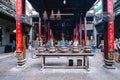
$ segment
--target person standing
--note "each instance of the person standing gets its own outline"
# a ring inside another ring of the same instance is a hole
[[[103,58],[104,59],[105,59],[104,56],[104,40],[101,40],[101,42],[99,46],[98,46],[101,50]]]
[[[46,44],[47,47],[50,47],[51,44],[52,43],[48,40]]]
[[[32,46],[31,42],[29,42],[29,46],[28,49],[31,53]]]
[[[115,51],[114,55],[114,59],[117,63],[118,61],[118,55],[119,57],[118,50],[118,39],[116,38],[114,42],[114,53]]]
[[[67,39],[65,42],[65,46],[68,47],[69,45],[69,43]]]
[[[118,62],[120,62],[120,40],[119,38],[117,44],[118,54],[119,52],[118,57]]]
[[[95,52],[95,48],[96,49],[94,40],[92,40],[90,45],[93,51],[94,52]]]
[[[104,40],[101,40],[101,42],[99,46],[98,46],[101,50],[101,52],[104,52]]]
[[[60,46],[65,46],[65,44],[64,40],[61,40],[60,42]]]
[[[16,48],[16,44],[15,40],[13,40],[12,47],[12,51],[14,52]]]

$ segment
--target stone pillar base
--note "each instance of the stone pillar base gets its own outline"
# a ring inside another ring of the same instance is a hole
[[[116,61],[112,60],[109,60],[105,59],[104,62],[105,60],[105,64],[103,66],[108,69],[115,69],[114,62]]]
[[[20,53],[16,53],[17,61],[18,66],[23,66],[24,65],[26,61],[23,57],[23,53],[19,52]]]
[[[18,60],[17,62],[18,66],[22,66],[25,65],[26,60],[25,59],[23,60]]]

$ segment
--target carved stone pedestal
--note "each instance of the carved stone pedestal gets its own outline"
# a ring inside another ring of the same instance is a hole
[[[114,51],[108,51],[107,55],[104,55],[108,57],[109,58],[104,60],[105,64],[104,67],[108,69],[115,69],[114,64],[115,63],[114,56]]]
[[[18,66],[23,66],[25,64],[26,60],[24,59],[23,58],[23,53],[19,52],[21,53],[16,53],[17,61]]]
[[[116,61],[112,60],[108,60],[106,59],[104,60],[105,64],[103,66],[108,69],[115,69],[114,62]]]
[[[18,66],[22,66],[25,65],[26,60],[25,59],[23,60],[18,60],[17,62]]]

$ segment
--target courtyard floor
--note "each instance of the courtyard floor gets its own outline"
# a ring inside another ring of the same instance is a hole
[[[27,57],[25,66],[22,68],[17,67],[17,61],[15,57],[14,58],[13,53],[8,53],[0,54],[0,80],[120,80],[120,63],[115,63],[115,65],[116,69],[107,69],[103,67],[104,64],[101,52],[97,51],[95,52],[95,56],[89,58],[90,60],[90,65],[89,72],[84,69],[53,69],[55,68],[49,69],[45,69],[41,71],[41,63],[40,58],[36,58],[32,59],[31,57],[31,53],[27,52]],[[66,65],[68,64],[68,58],[64,57],[61,57],[57,58],[49,58],[45,61],[49,64]],[[76,58],[73,58],[74,61],[76,61]],[[76,62],[73,63],[76,64]]]

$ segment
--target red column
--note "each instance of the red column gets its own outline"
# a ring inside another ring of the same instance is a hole
[[[80,45],[82,45],[82,26],[81,17],[80,19],[80,23],[79,27],[80,31],[79,29],[80,33],[80,38],[79,36],[80,40],[79,38],[80,42],[79,40]]]
[[[87,35],[86,24],[87,24],[86,17],[84,19],[84,44],[86,47],[87,43]]]
[[[104,30],[105,28],[104,36],[105,34],[104,39],[104,53],[105,61],[104,59],[105,65],[103,66],[109,69],[115,69],[114,65],[113,67],[114,63],[114,20],[109,20],[105,22],[104,23]],[[113,16],[113,3],[114,5],[113,0],[103,0],[103,4],[104,2],[103,6],[104,8],[103,9],[104,11],[109,13],[109,14]]]
[[[23,42],[22,37],[22,23],[20,21],[16,21],[16,52],[21,53],[22,51],[23,43],[22,40]],[[21,16],[19,15],[25,14],[25,0],[16,0],[16,16]]]
[[[78,23],[76,23],[76,41],[78,41]]]
[[[107,36],[107,42],[105,40],[105,46],[108,48],[104,48],[108,50],[105,50],[105,59],[109,60],[113,60],[114,56],[113,57],[114,51],[114,22],[115,21],[111,20],[107,22],[107,34],[106,32]],[[113,14],[113,0],[107,0],[107,12],[111,14],[112,16]],[[106,45],[107,44],[107,47]]]
[[[105,27],[107,31],[106,31],[104,35],[105,35],[104,43],[105,41],[104,50],[105,48],[104,53],[105,59],[109,60],[113,60],[114,56],[113,53],[114,55],[114,21],[112,20],[107,20],[109,21],[105,23]],[[113,15],[113,0],[107,0],[106,3],[106,8],[107,6],[106,10],[109,14]]]
[[[113,21],[109,21],[108,24],[108,51],[114,51],[114,21],[112,20]],[[108,14],[109,12],[112,16],[113,14],[113,0],[107,0],[107,6]]]
[[[16,47],[17,59],[18,61],[17,62],[19,66],[21,66],[25,64],[25,51],[24,53],[25,46],[23,46],[23,37],[22,33],[23,35],[22,27],[23,25],[21,21],[19,20],[21,19],[17,20],[16,21]],[[16,0],[16,15],[18,19],[18,15],[20,19],[24,13],[25,15],[25,0]]]
[[[41,37],[41,19],[39,17],[39,21],[38,32],[38,41],[40,41]]]

